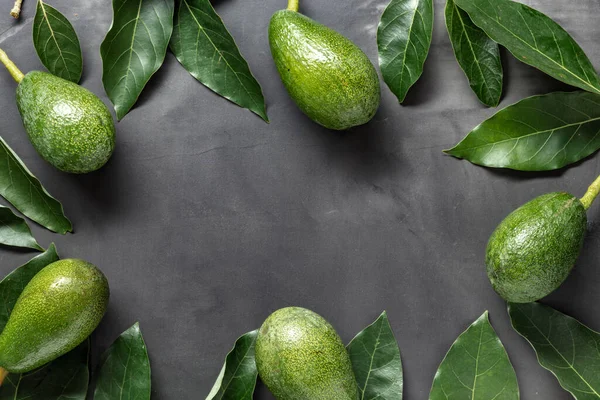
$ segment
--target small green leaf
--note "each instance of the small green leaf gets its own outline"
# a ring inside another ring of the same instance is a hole
[[[119,337],[103,355],[95,391],[94,400],[149,400],[151,393],[151,369],[146,346],[137,322]]]
[[[213,387],[206,400],[252,400],[258,374],[255,362],[255,346],[258,330],[254,330],[241,336],[236,342],[233,348],[228,354],[224,365]]]
[[[114,106],[118,120],[122,119],[131,109],[149,80],[152,76],[163,64],[173,27],[174,0],[113,0],[113,23],[106,37],[101,45],[101,54],[103,62],[103,84],[107,94]]]
[[[58,11],[41,0],[38,0],[37,9],[33,25],[33,43],[40,60],[50,73],[75,83],[80,81],[83,67],[83,63],[80,45],[76,32],[70,22]]]
[[[489,321],[488,315],[486,311],[482,316],[469,327],[465,332],[461,334],[452,346],[439,367],[434,380],[429,399],[434,400],[462,400],[466,399],[477,400],[519,400],[519,391],[516,375],[508,356],[501,342]]]
[[[473,23],[467,13],[457,7],[453,0],[447,0],[445,14],[447,28],[456,59],[467,77],[471,87],[481,102],[490,107],[495,107],[499,104],[502,93],[503,83],[503,69],[498,45]]]
[[[252,74],[246,61],[241,54],[233,38],[214,9],[209,0],[176,0],[176,9],[173,35],[169,46],[179,61],[190,73],[194,77],[203,84],[220,95],[240,106],[248,109],[255,113],[268,122],[264,97],[260,85]]]
[[[592,64],[582,49],[575,41],[563,28],[550,18],[542,13],[526,5],[508,0],[454,0],[457,6],[467,12],[475,24],[483,30],[495,41],[506,48],[518,59],[563,82],[594,93],[600,93],[600,79]]]
[[[21,160],[0,136],[0,165],[4,166],[0,171],[0,195],[12,204],[17,209],[26,216],[41,225],[52,231],[63,234],[73,231],[71,223],[64,214],[62,205],[44,189],[38,179],[34,177]]]
[[[384,311],[377,320],[358,334],[347,347],[361,396],[360,399],[402,400],[403,392],[403,375],[400,351],[387,317]]]
[[[0,205],[0,243],[5,245],[17,247],[29,248],[42,251],[44,250],[37,242],[33,236],[29,227],[24,219],[14,214],[11,209]]]
[[[379,25],[377,38],[379,53],[380,68],[385,82],[402,104],[409,90],[422,74],[425,61],[428,55],[431,43],[433,30],[433,0],[391,0],[383,14]]]
[[[540,365],[554,374],[563,388],[571,393],[575,399],[580,400],[600,399],[600,333],[594,331],[574,319],[547,306],[537,303],[515,304],[510,303],[508,308],[513,328],[532,345],[535,351]]]
[[[54,262],[59,260],[55,245],[51,244],[45,252],[35,257],[25,264],[15,270],[5,277],[0,283],[0,332],[4,329],[13,308],[18,298],[25,287],[34,276],[46,266]]]
[[[471,131],[460,143],[446,153],[458,158],[463,158],[475,164],[489,167],[504,168],[526,171],[544,171],[557,169],[578,161],[592,154],[600,148],[600,95],[578,91],[567,93],[557,92],[546,95],[527,98],[502,110]]]

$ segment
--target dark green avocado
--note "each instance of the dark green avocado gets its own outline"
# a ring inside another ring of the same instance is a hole
[[[345,347],[335,330],[324,318],[309,310],[296,307],[291,307],[278,310],[268,317],[260,329],[256,340],[255,353],[256,364],[261,379],[278,400],[358,400],[358,390],[350,359]]]
[[[327,128],[335,130],[343,130],[366,123],[372,119],[377,111],[380,101],[380,84],[376,70],[364,52],[348,39],[335,31],[295,11],[289,9],[276,12],[271,19],[269,30],[269,38],[272,55],[282,80],[291,97],[305,114],[316,122]]]
[[[20,295],[0,336],[0,368],[13,373],[23,373],[31,371],[57,358],[73,349],[85,340],[96,328],[105,314],[109,297],[109,288],[106,278],[98,268],[87,262],[75,259],[65,259],[50,264],[33,277]]]

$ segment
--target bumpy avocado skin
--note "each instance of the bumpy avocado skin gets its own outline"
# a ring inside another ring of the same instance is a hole
[[[486,263],[488,276],[496,292],[507,301],[517,303],[524,303],[536,301],[546,296],[558,288],[567,277],[575,264],[583,244],[587,223],[586,211],[577,197],[567,193],[550,193],[536,198],[511,213],[496,229],[489,240],[486,253]]]
[[[13,373],[24,373],[35,369],[70,351],[81,343],[95,330],[105,313],[109,297],[109,287],[106,278],[97,267],[82,260],[66,259],[52,263],[36,274],[23,291],[18,299],[6,325],[0,336],[0,366]]]
[[[30,140],[37,152],[48,162],[64,172],[75,173],[86,173],[99,169],[110,159],[115,146],[115,126],[111,115],[107,107],[95,94],[76,84],[50,74],[38,71],[32,71],[26,75],[17,88],[17,105]]]
[[[282,10],[275,13],[270,21],[269,36],[272,55],[282,80],[290,95],[302,111],[314,121],[330,129],[343,130],[366,123],[372,119],[378,109],[380,101],[380,84],[376,70],[364,52],[348,39],[335,31],[295,11]]]
[[[349,356],[340,338],[332,326],[318,314],[303,308],[291,307],[278,310],[269,317],[260,328],[257,338],[255,350],[256,363],[261,379],[278,400],[358,400],[358,390]]]

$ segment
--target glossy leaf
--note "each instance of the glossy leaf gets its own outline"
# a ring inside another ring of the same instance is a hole
[[[379,25],[377,38],[379,53],[380,68],[385,82],[402,104],[409,90],[422,74],[425,61],[428,55],[431,43],[433,30],[433,0],[391,0],[383,14]]]
[[[83,66],[82,55],[79,41],[76,33],[70,22],[57,10],[46,4],[42,0],[38,0],[37,9],[33,25],[33,42],[37,53],[43,65],[47,68],[50,73],[75,83],[79,82],[81,78]]]
[[[233,348],[227,355],[226,360],[216,381],[211,391],[206,398],[206,400],[252,400],[258,374],[255,362],[255,344],[258,332],[259,331],[255,330],[241,336],[236,342]]]
[[[508,49],[515,57],[524,62],[563,82],[594,93],[600,93],[600,79],[589,59],[581,48],[569,34],[559,25],[547,16],[540,12],[526,5],[509,0],[454,0],[459,7],[467,12],[475,24],[485,31],[492,39]]]
[[[457,61],[466,75],[471,87],[481,102],[488,106],[493,107],[498,106],[502,94],[503,78],[503,68],[498,44],[474,24],[466,12],[457,7],[453,0],[447,0],[445,12],[446,24],[450,39]]]
[[[113,0],[113,23],[101,46],[101,54],[103,61],[103,84],[107,94],[114,106],[118,120],[122,119],[131,109],[149,80],[163,63],[173,27],[174,0]]]
[[[147,350],[138,322],[119,337],[103,355],[95,391],[94,400],[149,400],[151,393],[151,373]]]
[[[569,93],[555,93],[527,98],[502,110],[470,132],[459,144],[445,152],[453,156],[466,159],[475,164],[491,167],[504,168],[526,171],[542,171],[558,169],[587,157],[600,148],[600,95],[578,91]]]
[[[242,107],[249,109],[268,122],[266,107],[261,87],[250,71],[248,64],[241,54],[233,38],[214,9],[209,0],[176,0],[176,8],[173,35],[169,46],[179,61],[196,79],[215,92]]]
[[[546,369],[553,373],[563,388],[571,393],[578,400],[600,399],[600,333],[594,331],[574,319],[551,308],[538,303],[528,303],[526,304],[509,304],[509,312],[513,328],[530,343],[536,352],[539,363]]]
[[[452,346],[442,362],[435,376],[429,399],[434,400],[462,400],[466,399],[477,400],[519,400],[519,391],[516,375],[505,350],[496,333],[490,323],[487,311],[469,327],[465,332],[461,334]]]
[[[403,393],[403,375],[400,351],[387,317],[385,311],[376,321],[358,334],[350,343],[347,348],[350,356],[360,393],[361,399],[401,400]]]
[[[24,219],[14,214],[12,210],[8,207],[0,206],[0,243],[6,245],[10,246],[28,248],[43,251],[33,236],[29,227]]]
[[[0,136],[0,164],[4,166],[0,171],[0,195],[12,204],[17,209],[26,216],[41,225],[52,231],[64,234],[72,231],[71,223],[64,214],[62,205],[44,189],[38,179],[34,177],[21,160]]]

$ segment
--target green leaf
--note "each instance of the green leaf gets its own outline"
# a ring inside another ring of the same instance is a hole
[[[107,94],[114,106],[118,120],[122,119],[131,109],[151,77],[163,64],[173,27],[174,0],[113,0],[113,23],[106,37],[101,45],[101,54],[103,61],[103,84]]]
[[[89,338],[69,353],[34,371],[23,374],[9,374],[0,388],[0,400],[85,400],[87,394],[89,379],[88,361],[89,357]]]
[[[9,317],[18,298],[25,287],[34,276],[46,266],[54,262],[59,260],[55,245],[51,244],[45,252],[35,257],[6,276],[0,283],[0,332],[4,329]]]
[[[44,189],[38,179],[34,177],[21,160],[0,136],[0,165],[4,166],[0,171],[0,195],[8,201],[23,214],[34,221],[52,231],[64,234],[72,231],[71,223],[64,214],[62,205]]]
[[[544,171],[557,169],[578,161],[592,154],[600,148],[600,96],[582,91],[567,93],[557,92],[546,95],[527,98],[502,110],[470,132],[457,146],[444,152],[458,158],[464,158],[475,164],[489,167],[504,168],[526,171]]]
[[[378,29],[377,40],[378,44],[380,68],[385,82],[402,104],[409,90],[422,74],[425,61],[428,55],[431,43],[433,30],[433,0],[391,0],[383,14]]]
[[[80,81],[82,73],[83,65],[82,55],[79,41],[76,33],[70,22],[58,11],[41,0],[38,0],[37,9],[33,25],[33,40],[34,46],[39,57],[44,66],[53,74],[69,81],[76,83]]]
[[[209,0],[177,0],[173,34],[170,45],[171,49],[179,61],[190,73],[194,77],[203,84],[220,95],[240,106],[248,109],[255,113],[268,122],[264,97],[260,85],[252,74],[246,61],[241,54],[233,38],[212,6]]]
[[[445,12],[446,24],[450,39],[457,61],[466,75],[471,87],[481,102],[490,107],[495,107],[499,104],[502,93],[503,83],[503,69],[498,45],[473,23],[467,13],[457,7],[453,0],[447,0]]]
[[[213,387],[206,400],[252,400],[258,374],[255,362],[255,346],[258,330],[254,330],[241,336],[236,342],[233,348],[228,354],[224,365]]]
[[[508,308],[513,328],[531,344],[537,354],[540,365],[554,374],[563,388],[571,393],[575,399],[580,400],[600,399],[600,333],[594,331],[574,319],[551,308],[538,303],[516,304],[511,303]]]
[[[95,391],[94,400],[149,400],[151,393],[151,371],[146,346],[139,327],[139,323],[136,323],[119,337],[103,355]]]
[[[44,250],[37,242],[33,236],[29,227],[24,219],[14,214],[11,209],[0,205],[0,243],[5,245],[18,247],[29,248],[42,251]]]
[[[519,400],[519,391],[516,375],[505,350],[490,322],[487,311],[462,334],[461,334],[452,346],[439,367],[434,380],[429,399],[434,400],[462,400],[466,399],[479,400]]]
[[[486,32],[492,39],[508,49],[515,57],[524,62],[563,82],[594,93],[600,93],[600,80],[593,66],[581,48],[569,34],[558,24],[542,13],[526,5],[508,0],[454,0],[459,7],[467,12],[475,24]]]
[[[360,399],[402,400],[403,392],[403,375],[400,351],[387,317],[384,311],[377,320],[358,334],[347,347],[361,396]]]

